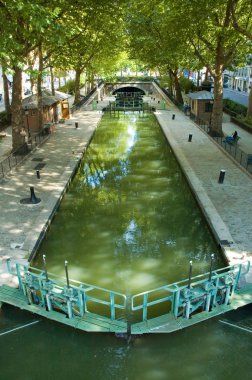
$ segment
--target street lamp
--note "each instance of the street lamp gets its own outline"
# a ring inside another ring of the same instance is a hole
[[[30,134],[29,123],[29,111],[27,105],[25,108],[26,123],[27,125],[28,139],[30,138]]]
[[[210,114],[209,127],[209,131],[211,134],[212,126],[212,120],[213,108],[214,100],[211,100],[209,101],[210,105]]]

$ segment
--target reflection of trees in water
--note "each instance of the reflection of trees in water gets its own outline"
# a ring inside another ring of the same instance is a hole
[[[194,199],[165,138],[156,125],[151,129],[146,124],[146,119],[136,120],[135,125],[136,130],[134,144],[130,150],[124,140],[128,138],[127,133],[127,126],[114,119],[112,127],[101,125],[94,139],[85,156],[83,165],[77,177],[75,191],[81,192],[82,196],[75,202],[83,211],[84,223],[88,231],[90,225],[98,224],[99,231],[113,230],[115,251],[117,255],[137,257],[144,255],[158,257],[180,249],[186,252],[189,258],[203,259],[211,253],[214,248],[209,233]],[[85,216],[89,218],[85,223]]]

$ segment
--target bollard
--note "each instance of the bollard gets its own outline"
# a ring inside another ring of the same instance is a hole
[[[219,176],[218,183],[222,184],[224,181],[225,174],[225,170],[221,170]]]
[[[188,142],[191,142],[192,140],[192,134],[189,134]]]
[[[172,120],[176,119],[175,118],[175,114],[172,115]]]
[[[75,127],[77,130],[78,126],[78,122],[75,122]]]
[[[34,191],[34,187],[32,185],[30,188],[30,203],[35,204],[39,203],[40,201],[41,200],[37,198]]]
[[[40,179],[40,171],[38,170],[36,170],[36,174],[38,179]]]

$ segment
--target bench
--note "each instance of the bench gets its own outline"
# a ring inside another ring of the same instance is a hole
[[[228,145],[233,145],[233,146],[237,144],[240,139],[240,138],[238,135],[235,140],[230,139],[230,140],[225,139],[223,142],[226,143],[230,144]]]

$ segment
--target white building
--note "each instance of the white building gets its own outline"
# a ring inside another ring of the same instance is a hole
[[[225,69],[224,78],[226,77],[228,85],[228,87],[232,88],[232,89],[240,91],[249,92],[249,90],[252,84],[252,65],[249,65],[241,68],[237,68],[233,71],[229,71]]]

